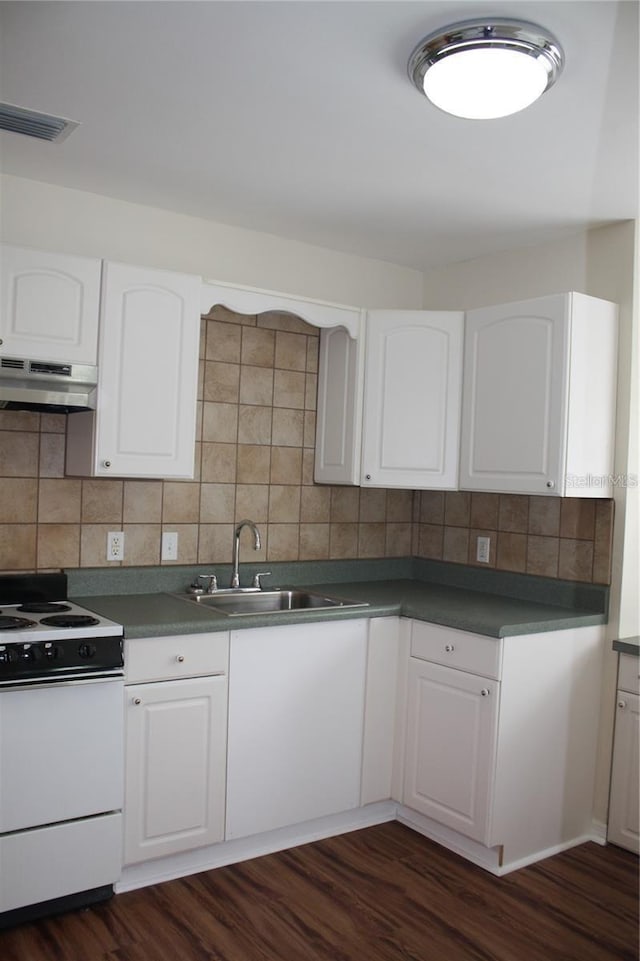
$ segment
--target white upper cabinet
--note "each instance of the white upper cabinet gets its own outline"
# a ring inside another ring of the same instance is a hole
[[[446,489],[457,487],[463,332],[463,312],[452,312],[379,310],[368,312],[366,320],[365,372],[361,482],[362,486]]]
[[[200,277],[112,263],[104,263],[99,358],[98,405],[96,411],[75,414],[69,418],[67,438],[67,473],[80,475],[146,477],[193,477],[194,466],[196,405],[200,320]]]
[[[320,483],[359,485],[360,481],[360,467],[364,363],[364,340],[362,336],[354,339],[343,326],[320,331],[320,338],[315,466],[314,479]]]
[[[97,361],[97,349],[101,264],[100,260],[17,247],[0,245],[1,286],[0,315],[0,353],[7,357],[95,366]]]
[[[614,432],[617,350],[617,306],[577,292],[469,311],[466,320],[460,487],[469,490],[594,497],[611,497]]]

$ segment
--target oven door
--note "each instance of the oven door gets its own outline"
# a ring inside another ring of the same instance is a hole
[[[123,678],[109,678],[45,683],[26,687],[0,688],[0,834],[120,810],[123,802]]]

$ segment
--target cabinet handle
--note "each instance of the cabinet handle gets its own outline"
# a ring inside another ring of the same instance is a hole
[[[137,697],[133,699],[133,704],[135,705],[139,705],[142,703],[141,698]]]
[[[183,663],[185,659],[183,655],[177,655],[176,657],[176,661],[179,663]]]
[[[625,709],[627,705],[627,702],[624,700],[622,699],[618,701],[618,705],[617,706],[622,709]]]
[[[553,489],[555,485],[554,481],[550,480],[546,482],[546,484],[547,488],[552,489]]]
[[[485,688],[483,689],[482,689],[480,693],[484,697],[488,696],[490,694],[490,690]]]
[[[108,468],[107,469],[111,467],[111,461],[107,460],[106,459],[103,463],[104,468]]]
[[[454,652],[454,645],[450,644],[447,644],[445,647],[445,651],[448,653],[450,653]]]

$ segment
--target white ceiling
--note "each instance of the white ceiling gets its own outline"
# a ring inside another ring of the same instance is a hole
[[[82,121],[82,126],[61,144],[48,144],[15,134],[0,134],[0,165],[5,172],[211,219],[421,269],[561,237],[585,226],[638,216],[638,0],[435,2],[370,0],[183,2],[0,2],[0,100]],[[566,52],[566,68],[556,86],[525,112],[495,121],[465,121],[442,114],[417,93],[406,75],[407,58],[420,39],[439,26],[487,13],[533,20],[555,34]]]

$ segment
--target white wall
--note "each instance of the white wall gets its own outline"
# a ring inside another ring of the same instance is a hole
[[[88,255],[146,266],[173,269],[198,274],[207,279],[253,286],[361,307],[421,307],[423,273],[408,268],[341,253],[271,235],[238,228],[86,192],[5,175],[0,178],[0,239],[14,244]]]
[[[523,248],[434,270],[425,274],[423,305],[431,308],[462,309],[574,290],[619,303],[619,353],[615,474],[638,476],[638,326],[638,255],[640,251],[637,222],[627,222],[587,231],[558,243],[536,248]],[[607,639],[639,635],[638,585],[640,576],[638,556],[640,490],[636,487],[620,485],[614,490],[615,512],[610,616],[607,631]],[[602,709],[595,809],[597,819],[606,822],[617,660],[608,642],[604,660]]]

